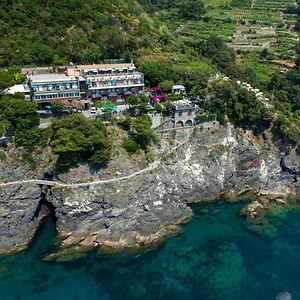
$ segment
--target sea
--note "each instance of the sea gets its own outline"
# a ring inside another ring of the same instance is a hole
[[[278,209],[267,215],[262,222],[254,224],[240,216],[240,209],[245,205],[244,201],[232,203],[222,201],[209,204],[198,204],[192,207],[194,214],[193,219],[187,224],[183,226],[180,234],[170,237],[156,248],[134,253],[100,253],[96,251],[87,253],[73,261],[47,261],[43,259],[57,247],[57,241],[54,222],[49,218],[44,222],[29,249],[15,255],[0,258],[0,300],[71,300],[156,299],[239,300],[275,300],[278,293],[287,290],[295,300],[300,299],[300,208],[288,209]]]

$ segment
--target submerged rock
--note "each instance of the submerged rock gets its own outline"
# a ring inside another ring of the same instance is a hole
[[[282,292],[278,294],[276,298],[276,300],[292,300],[292,297],[290,293],[286,292]]]

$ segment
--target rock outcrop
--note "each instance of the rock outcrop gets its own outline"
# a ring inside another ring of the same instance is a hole
[[[0,255],[22,250],[27,248],[27,247],[33,238],[42,218],[49,212],[44,207],[41,212],[37,215],[37,211],[40,207],[41,193],[41,188],[37,185],[28,185],[24,186],[20,185],[16,185],[3,188],[0,188],[0,224],[1,228],[0,233]]]
[[[178,225],[187,221],[192,217],[192,211],[187,204],[203,201],[212,201],[219,198],[222,194],[237,195],[248,190],[254,190],[261,195],[275,194],[279,197],[300,197],[299,162],[299,156],[296,151],[283,146],[279,149],[270,138],[258,139],[249,132],[245,132],[229,127],[224,127],[214,132],[202,131],[198,128],[177,130],[174,142],[174,132],[170,132],[164,135],[162,149],[158,155],[156,166],[146,171],[130,177],[103,183],[92,183],[81,186],[71,186],[52,188],[52,196],[48,199],[56,209],[57,225],[58,234],[62,240],[62,249],[72,249],[75,245],[77,249],[87,249],[97,247],[104,249],[129,249],[153,245],[160,241],[168,234],[178,231]],[[31,224],[29,218],[38,202],[38,189],[33,197],[33,187],[21,187],[22,193],[25,203],[24,211],[26,218],[11,225],[10,237],[1,235],[0,248],[4,247],[1,239],[7,238],[7,246],[10,239],[14,240],[14,231],[20,238],[20,243],[28,238],[27,234],[22,235],[22,230],[33,233],[37,223]],[[7,217],[21,210],[14,203],[18,193],[11,197],[9,189],[1,193],[0,207],[7,207]],[[72,176],[64,175],[64,182],[80,182],[80,178],[74,178],[75,172],[69,172]],[[7,222],[5,213],[2,217],[2,223]],[[189,135],[191,136],[187,142],[183,142]]]

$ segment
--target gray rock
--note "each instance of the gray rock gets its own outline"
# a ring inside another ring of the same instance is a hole
[[[281,163],[282,169],[283,171],[293,175],[300,175],[300,162],[299,155],[297,155],[296,149],[292,149],[288,154],[284,156]]]
[[[181,146],[172,154],[169,149],[157,151],[157,155],[164,155],[156,169],[120,181],[74,188],[52,188],[52,198],[48,200],[56,207],[57,229],[62,241],[62,248],[75,246],[125,249],[155,244],[160,241],[168,234],[177,230],[177,225],[187,221],[192,217],[192,211],[187,204],[203,201],[213,201],[225,193],[238,194],[246,190],[254,189],[261,193],[285,196],[290,195],[300,196],[300,181],[297,174],[299,167],[299,155],[294,151],[290,151],[288,155],[283,156],[281,150],[272,145],[267,139],[261,144],[232,127],[223,127],[219,131],[209,134],[196,130],[188,143]],[[0,190],[0,224],[3,229],[0,235],[0,252],[24,248],[32,237],[40,220],[30,221],[39,204],[40,188],[33,185],[12,187]],[[63,175],[63,180],[69,182],[79,182],[81,175],[96,177],[102,175],[107,179],[114,175],[93,170],[89,174],[86,165]],[[124,176],[130,174],[138,168],[136,163],[129,169],[127,158],[125,165],[118,168]],[[190,132],[181,131],[179,136],[182,142]],[[117,169],[117,162],[113,161],[110,165]],[[16,168],[17,164],[13,166],[12,173]],[[122,158],[117,158],[119,164]],[[164,139],[164,145],[168,145]]]
[[[26,248],[32,239],[42,219],[49,211],[43,210],[37,219],[33,219],[40,200],[41,191],[39,186],[35,185],[22,186],[18,185],[4,188],[0,188],[0,225],[1,229],[0,234],[0,254],[5,254],[10,252],[22,250]]]
[[[286,292],[282,292],[278,294],[276,298],[276,300],[292,300],[292,297],[290,293]]]

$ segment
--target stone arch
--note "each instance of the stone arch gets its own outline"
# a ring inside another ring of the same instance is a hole
[[[193,125],[193,120],[189,119],[190,120],[186,120],[185,125],[185,126],[192,127]]]
[[[184,127],[184,122],[183,121],[179,121],[177,122],[176,123],[176,128],[180,127]]]

